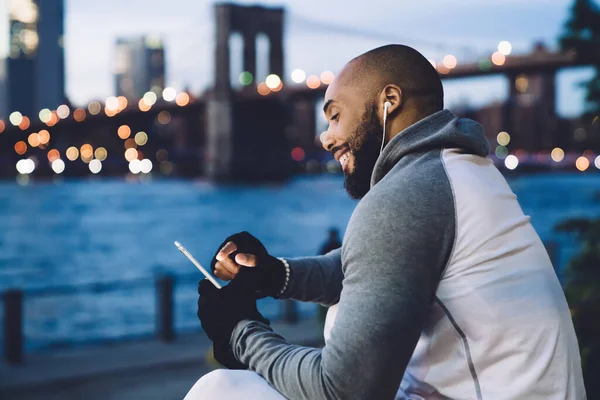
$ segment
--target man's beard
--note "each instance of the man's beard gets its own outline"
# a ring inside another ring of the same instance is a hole
[[[377,115],[375,102],[366,108],[366,110],[359,125],[349,138],[348,143],[349,148],[352,153],[354,162],[352,171],[344,171],[344,187],[351,198],[356,199],[360,199],[365,196],[370,189],[371,176],[376,162],[379,156],[382,140],[382,135],[383,127]]]

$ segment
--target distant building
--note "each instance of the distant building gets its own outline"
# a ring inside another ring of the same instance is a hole
[[[164,47],[161,39],[153,37],[140,37],[136,38],[119,38],[116,43],[115,66],[115,82],[116,86],[115,91],[117,96],[124,96],[129,99],[140,99],[147,91],[154,91],[158,93],[164,89],[165,85],[165,68]]]
[[[0,51],[3,63],[0,88],[3,92],[0,96],[0,114],[5,116],[13,111],[20,111],[23,115],[36,116],[41,109],[46,108],[55,109],[65,102],[64,36],[64,0],[8,0],[0,3]]]

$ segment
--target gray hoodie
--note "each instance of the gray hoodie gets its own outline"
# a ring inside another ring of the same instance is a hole
[[[370,191],[358,204],[349,221],[341,249],[323,256],[289,260],[293,277],[284,297],[336,306],[333,326],[322,349],[293,346],[265,325],[254,321],[239,322],[230,339],[236,356],[290,399],[484,399],[578,399],[585,398],[577,342],[565,298],[541,241],[518,204],[516,197],[487,156],[489,148],[481,126],[472,120],[459,119],[445,109],[422,120],[395,136],[385,147],[374,168]]]

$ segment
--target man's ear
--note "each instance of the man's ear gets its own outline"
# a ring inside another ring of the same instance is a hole
[[[403,101],[403,94],[401,88],[396,85],[388,84],[384,88],[380,94],[378,102],[379,102],[379,109],[382,116],[385,102],[389,102],[390,104],[387,110],[388,112],[388,116],[393,113],[397,110],[401,108]]]

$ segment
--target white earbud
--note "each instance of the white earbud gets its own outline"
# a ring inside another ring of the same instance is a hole
[[[386,125],[387,119],[388,109],[391,105],[392,104],[388,101],[387,100],[384,104],[383,121],[383,134],[381,147],[380,151],[380,155],[382,151],[385,143],[386,135]]]

